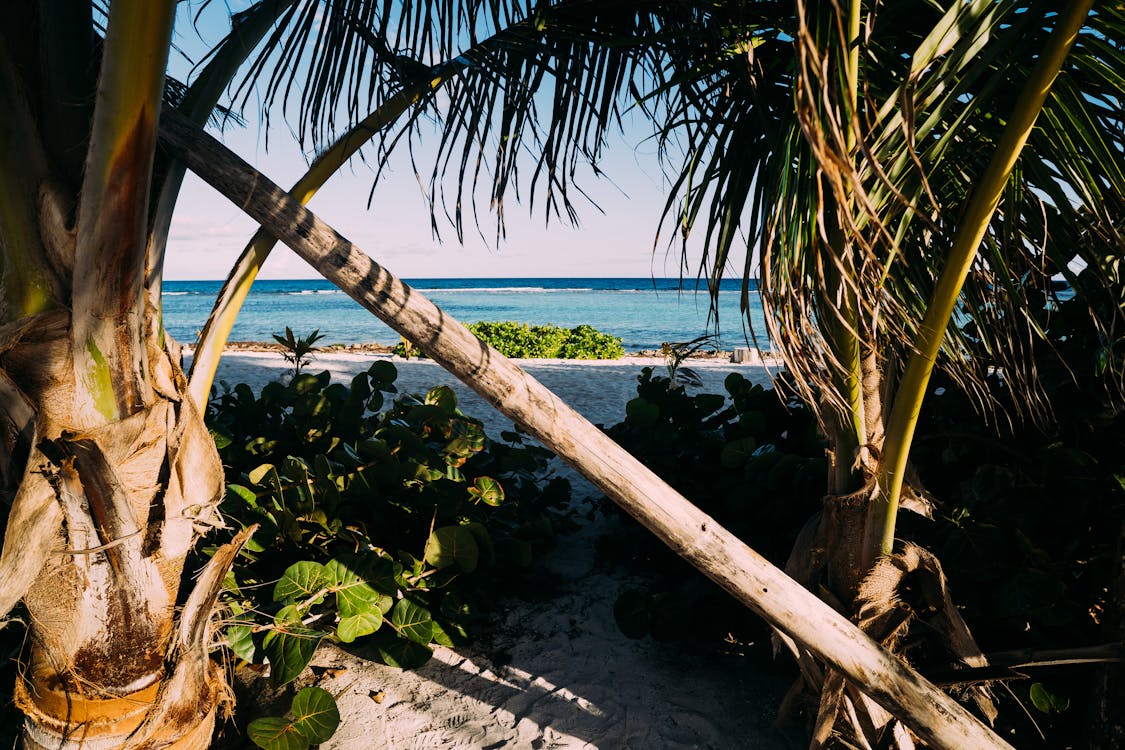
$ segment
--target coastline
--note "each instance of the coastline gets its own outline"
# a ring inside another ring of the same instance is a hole
[[[610,360],[546,359],[518,359],[512,360],[593,423],[609,425],[624,419],[626,403],[636,396],[637,379],[644,368],[651,367],[659,375],[666,375],[667,360],[658,356],[633,355]],[[390,361],[398,371],[396,386],[400,392],[424,393],[431,388],[444,384],[453,389],[463,412],[481,420],[489,434],[494,436],[511,427],[511,422],[480,396],[432,360],[415,358],[406,359],[362,345],[365,348],[327,349],[315,352],[303,371],[311,373],[329,372],[334,382],[346,384],[376,361]],[[292,370],[281,354],[282,347],[265,344],[236,344],[228,348],[221,359],[215,380],[216,389],[244,382],[257,392],[267,381],[285,378]],[[730,357],[708,356],[688,358],[680,367],[696,376],[697,384],[688,386],[692,392],[706,392],[726,395],[723,381],[729,373],[736,372],[753,381],[768,386],[774,373],[781,368],[776,358],[762,358],[751,350],[751,359],[738,363],[731,362]],[[184,347],[185,365],[190,359],[190,349]]]

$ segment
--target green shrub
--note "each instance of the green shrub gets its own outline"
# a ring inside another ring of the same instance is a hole
[[[736,372],[725,378],[727,397],[716,394],[691,394],[668,378],[655,375],[652,368],[644,368],[638,379],[637,397],[627,403],[625,421],[607,428],[606,433],[714,519],[776,563],[783,563],[801,526],[818,510],[828,474],[823,445],[811,413],[798,402],[784,403],[774,391],[752,384]],[[755,615],[688,565],[637,523],[621,512],[624,528],[598,541],[599,555],[608,562],[621,564],[653,581],[649,587],[625,590],[615,605],[615,615],[622,632],[631,637],[650,636],[662,640],[678,640],[704,646],[734,639],[743,643],[768,642],[768,630]]]
[[[552,325],[530,325],[508,321],[498,322],[479,322],[471,324],[467,327],[482,341],[492,346],[507,357],[518,358],[612,359],[624,356],[624,349],[620,338],[600,332],[588,325],[580,325],[570,330]]]
[[[257,398],[247,385],[237,385],[211,401],[207,417],[227,473],[228,487],[222,510],[229,528],[215,535],[216,546],[253,523],[259,526],[227,581],[226,602],[233,615],[225,634],[236,656],[251,663],[271,662],[271,681],[280,686],[298,677],[322,640],[348,643],[365,638],[387,664],[414,668],[429,659],[431,643],[450,645],[464,641],[498,586],[519,576],[537,550],[551,542],[570,492],[568,482],[547,475],[548,451],[522,443],[519,433],[501,433],[506,443],[489,442],[479,422],[459,412],[454,392],[443,385],[421,396],[402,394],[381,413],[398,372],[383,360],[352,380],[350,387],[331,383],[329,374],[300,374],[288,384],[268,383]]]

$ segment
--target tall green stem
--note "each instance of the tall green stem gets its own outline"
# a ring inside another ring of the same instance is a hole
[[[879,497],[869,508],[866,553],[870,559],[892,552],[898,506],[911,445],[921,408],[941,343],[963,286],[1013,168],[1041,110],[1052,85],[1073,45],[1092,5],[1092,0],[1075,0],[1066,9],[1021,94],[989,165],[970,198],[965,217],[955,236],[952,248],[933,295],[897,394],[889,421],[879,475]]]
[[[278,241],[267,229],[260,228],[251,239],[236,263],[218,296],[211,315],[199,337],[192,362],[189,390],[199,408],[206,403],[222,353],[239,312],[261,267]],[[318,157],[307,171],[288,192],[305,206],[323,185],[365,144],[378,132],[392,123],[410,107],[465,69],[463,64],[457,62],[433,68],[431,76],[404,89],[365,118]]]
[[[160,107],[176,3],[172,0],[114,0],[110,10],[93,121],[80,196],[73,282],[73,320],[72,333],[75,373],[96,409],[109,421],[137,412],[149,397],[149,383],[142,336],[143,289],[149,196]]]
[[[38,313],[56,305],[59,300],[58,290],[50,273],[38,223],[38,190],[49,174],[48,162],[27,101],[27,92],[21,84],[16,66],[7,53],[6,45],[0,39],[0,111],[5,112],[5,122],[0,128],[0,273],[4,285],[0,293],[0,319],[16,319]]]
[[[829,244],[841,267],[833,265],[829,268],[829,289],[838,289],[841,301],[837,314],[830,324],[832,347],[843,368],[837,379],[838,387],[845,396],[848,408],[847,419],[835,435],[835,451],[833,492],[846,493],[855,489],[853,463],[855,453],[867,440],[865,406],[863,388],[859,317],[859,309],[856,298],[857,290],[849,283],[855,274],[855,261],[845,233],[840,227],[839,219],[829,235]],[[844,73],[847,96],[845,114],[847,118],[845,145],[849,160],[853,158],[857,137],[860,20],[861,16],[861,0],[850,0],[848,10],[847,55]],[[850,199],[845,196],[839,212],[851,211]]]

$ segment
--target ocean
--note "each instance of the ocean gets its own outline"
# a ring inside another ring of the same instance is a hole
[[[413,279],[406,282],[463,323],[512,320],[532,324],[553,324],[568,328],[584,323],[621,338],[626,351],[659,349],[662,343],[688,341],[716,331],[716,317],[710,314],[710,300],[705,288],[696,289],[694,281],[644,278],[484,278],[476,279]],[[272,341],[271,333],[282,333],[287,325],[299,336],[318,328],[324,336],[319,345],[371,343],[395,345],[401,337],[324,279],[311,280],[262,280],[255,282],[232,333],[231,341]],[[180,343],[192,343],[205,322],[222,281],[164,281],[164,321],[167,329]],[[740,310],[740,280],[725,280],[719,293],[717,345],[724,350],[746,345],[745,321]],[[764,341],[764,319],[756,293],[751,294],[751,324]]]

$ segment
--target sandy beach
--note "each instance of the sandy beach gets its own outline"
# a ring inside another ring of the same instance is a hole
[[[615,598],[632,580],[626,572],[601,568],[595,554],[595,540],[620,522],[589,511],[594,489],[564,467],[573,481],[579,528],[540,561],[550,596],[507,600],[489,637],[467,649],[437,648],[433,660],[416,671],[402,672],[336,648],[322,648],[302,684],[318,684],[336,696],[343,720],[333,740],[320,747],[332,749],[381,748],[424,750],[431,748],[517,749],[638,748],[786,748],[800,746],[771,726],[787,682],[740,655],[685,655],[674,645],[628,639],[618,631],[611,612]],[[520,364],[594,423],[611,424],[623,419],[625,403],[635,395],[636,377],[646,365],[663,372],[663,359],[632,357],[604,362],[528,360]],[[463,412],[481,419],[491,435],[512,423],[433,362],[390,358],[399,370],[398,390],[418,393],[443,383],[457,391]],[[258,386],[285,373],[286,365],[276,352],[228,352],[216,380]],[[738,372],[757,382],[768,383],[769,375],[762,363],[738,364],[712,359],[686,362],[704,384],[691,390],[723,393],[722,382],[729,372]],[[377,354],[323,353],[308,368],[309,373],[327,370],[341,383],[367,368]]]

